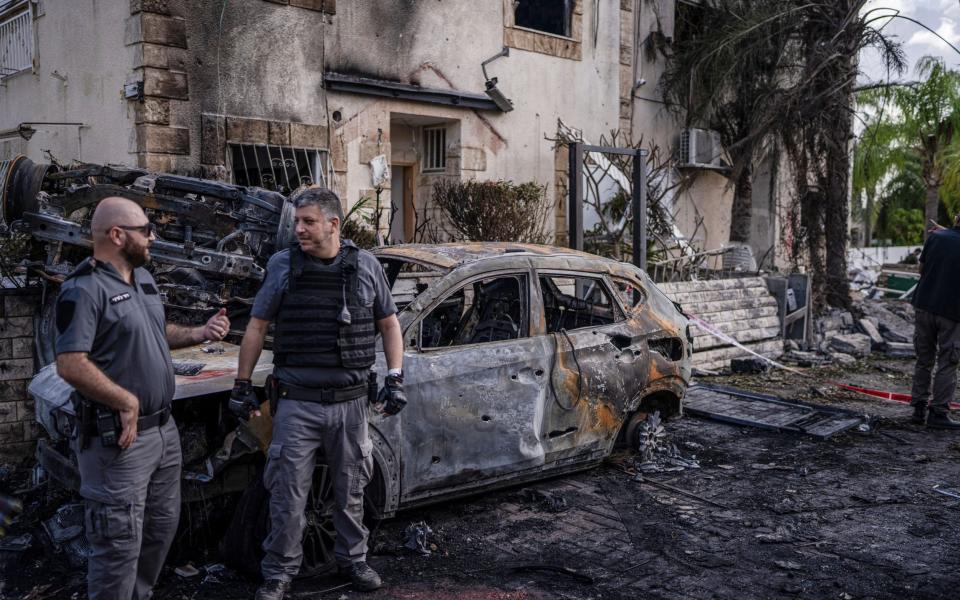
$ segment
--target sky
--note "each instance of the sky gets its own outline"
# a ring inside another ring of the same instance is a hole
[[[878,9],[891,9],[876,12],[871,15],[892,14],[898,10],[900,15],[916,19],[935,31],[956,47],[960,49],[960,0],[869,0],[865,10]],[[932,33],[919,25],[901,18],[877,21],[876,25],[882,25],[887,21],[882,31],[902,43],[907,61],[907,68],[902,75],[891,74],[892,80],[911,81],[916,79],[915,65],[918,59],[925,55],[941,56],[949,68],[960,69],[960,55]],[[861,57],[861,83],[887,80],[887,75],[877,52],[866,49]]]

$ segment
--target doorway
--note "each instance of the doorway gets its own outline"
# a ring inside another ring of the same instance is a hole
[[[393,212],[391,222],[390,237],[391,243],[410,243],[414,241],[415,231],[414,178],[414,165],[393,164],[392,169],[391,192],[391,208]]]

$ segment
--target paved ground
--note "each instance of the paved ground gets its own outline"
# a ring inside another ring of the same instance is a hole
[[[371,561],[391,586],[372,595],[356,595],[332,577],[295,582],[292,598],[465,598],[469,599],[604,598],[954,598],[960,582],[960,501],[933,492],[934,484],[960,488],[960,434],[927,431],[907,423],[908,407],[896,403],[859,399],[847,393],[811,390],[811,385],[830,377],[904,392],[909,382],[910,361],[879,361],[848,370],[816,371],[816,380],[781,374],[714,380],[720,382],[865,411],[877,418],[873,432],[850,432],[828,440],[736,427],[687,417],[667,424],[668,438],[686,458],[695,456],[701,468],[648,475],[646,481],[635,480],[635,455],[620,453],[599,469],[401,515],[383,525],[375,536]],[[55,557],[39,556],[25,568],[7,597],[17,598],[39,585],[50,586],[31,600],[47,597],[77,598],[83,583]],[[167,572],[157,593],[157,598],[251,598],[254,586],[226,572],[185,580]],[[427,557],[398,549],[407,524],[423,520],[434,530],[427,540],[435,549]]]

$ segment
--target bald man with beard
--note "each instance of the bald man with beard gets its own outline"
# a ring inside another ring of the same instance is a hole
[[[186,327],[166,323],[164,309],[156,283],[144,266],[149,262],[154,230],[140,206],[126,198],[112,197],[101,200],[92,217],[93,256],[82,262],[63,283],[57,305],[57,368],[59,375],[76,389],[75,407],[95,417],[77,422],[82,431],[76,442],[82,496],[85,501],[85,525],[92,552],[88,562],[88,595],[91,600],[125,600],[150,598],[179,521],[181,452],[178,431],[170,415],[175,386],[170,350],[212,340],[221,340],[229,330],[229,321],[223,308],[202,326]]]

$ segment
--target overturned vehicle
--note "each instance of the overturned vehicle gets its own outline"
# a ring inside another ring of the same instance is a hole
[[[373,250],[384,269],[398,308],[403,337],[407,409],[395,417],[369,416],[376,470],[365,496],[367,518],[374,522],[404,509],[594,466],[620,444],[633,444],[647,413],[679,414],[690,375],[691,340],[685,316],[634,266],[567,249],[510,243],[384,245]],[[220,496],[237,503],[220,547],[226,561],[256,573],[261,542],[266,533],[269,496],[260,479],[271,430],[269,411],[247,423],[236,420],[225,406],[236,368],[239,337],[270,254],[291,242],[292,206],[280,193],[179,176],[151,174],[134,169],[88,165],[67,171],[21,158],[0,164],[4,225],[8,235],[30,235],[21,265],[42,290],[43,305],[36,341],[39,371],[30,388],[37,400],[37,417],[50,436],[38,445],[38,459],[51,478],[69,489],[80,485],[65,426],[68,390],[53,368],[53,305],[60,281],[89,251],[89,219],[98,200],[120,194],[141,204],[158,230],[151,267],[172,321],[198,323],[225,306],[235,329],[227,340],[173,352],[177,386],[174,410],[184,450],[183,501],[189,504]],[[303,574],[321,572],[333,566],[332,485],[320,456],[309,496]],[[264,352],[253,379],[259,386],[272,367],[270,352]],[[383,376],[386,370],[381,347],[374,368]]]

